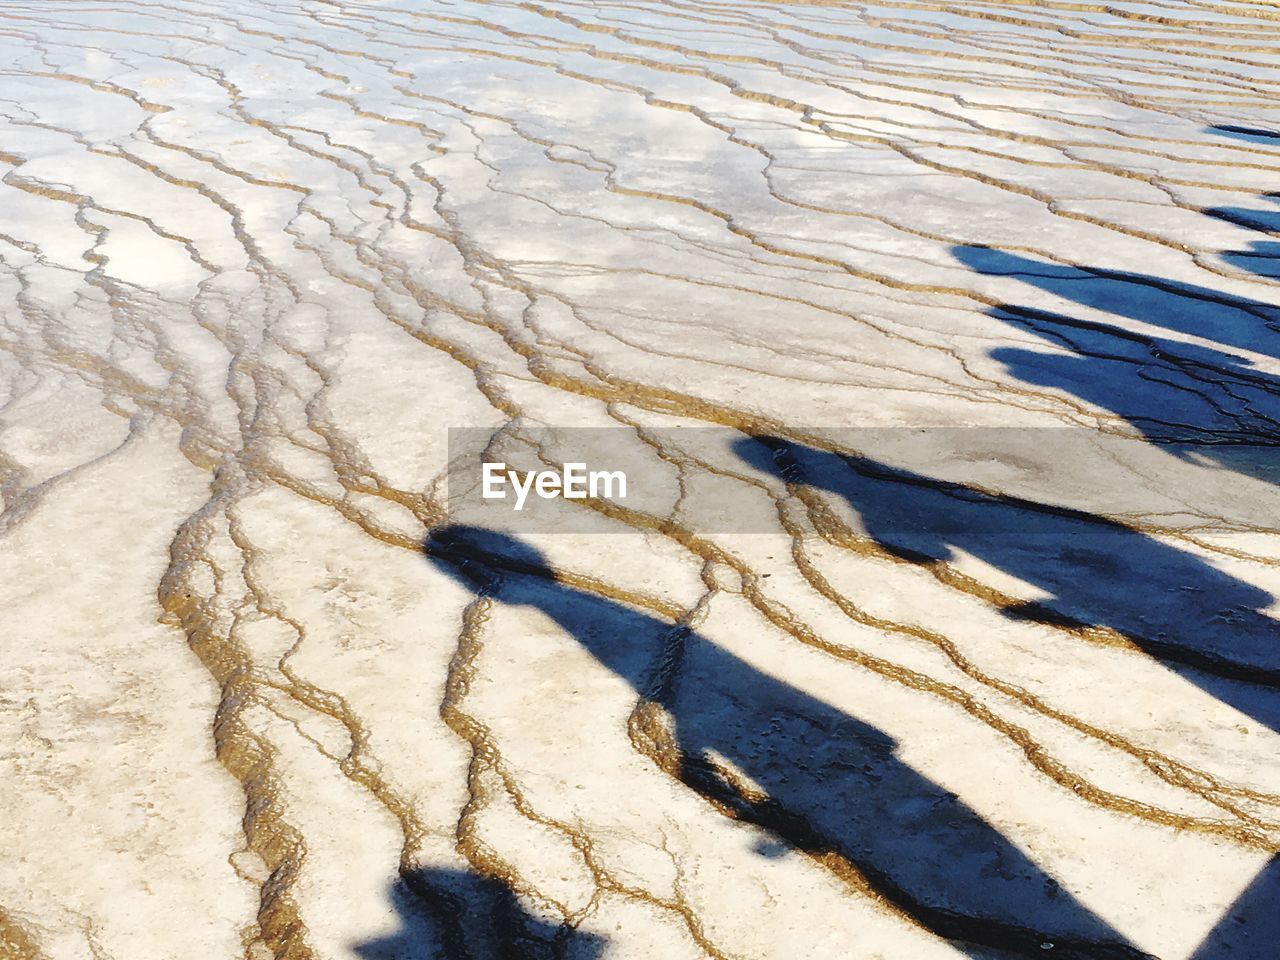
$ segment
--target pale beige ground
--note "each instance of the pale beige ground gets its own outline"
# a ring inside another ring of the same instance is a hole
[[[0,806],[0,957],[112,960],[531,956],[677,958],[1273,957],[1274,942],[1243,894],[1280,848],[1280,706],[1275,695],[1280,493],[1266,475],[1214,457],[1180,458],[1142,439],[1153,419],[1271,433],[1280,409],[1275,190],[1280,179],[1280,8],[1261,3],[843,3],[575,2],[7,0],[0,4]],[[911,471],[1049,504],[1125,514],[1114,554],[948,540],[945,557],[894,554],[868,508],[746,462],[734,437],[768,433],[819,446],[824,427],[1074,427],[1073,438],[1122,437],[1106,454],[1066,455],[1039,441],[1017,456],[882,454]],[[517,442],[542,425],[616,427],[664,479],[593,533],[527,534],[561,584],[507,571],[469,582],[422,554],[423,537],[443,521],[448,427],[488,427]],[[671,510],[679,466],[693,507],[720,512],[720,527],[648,523]],[[678,426],[736,430],[685,449],[643,447],[640,431]],[[1150,481],[1164,492],[1139,510],[1107,498]],[[1170,667],[1190,648],[1212,653],[1202,671]],[[1008,613],[1036,600],[1075,620]],[[718,778],[715,790],[680,767],[691,758]]]

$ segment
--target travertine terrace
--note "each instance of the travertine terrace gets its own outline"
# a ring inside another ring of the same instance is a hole
[[[1280,5],[1255,2],[588,0],[0,0],[0,956],[7,960],[566,958],[1271,960],[1280,955],[1280,485],[1280,37]],[[483,429],[508,461],[560,463],[546,428],[588,428],[647,469],[628,498],[558,502],[555,524],[497,530],[462,524],[449,507],[449,428]]]

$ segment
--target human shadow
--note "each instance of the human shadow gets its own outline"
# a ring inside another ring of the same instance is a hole
[[[1276,210],[1259,210],[1255,208],[1220,207],[1206,210],[1207,215],[1273,238],[1280,235],[1280,193],[1268,193],[1262,197],[1278,205]],[[1250,241],[1248,249],[1225,251],[1221,254],[1223,260],[1236,267],[1270,279],[1280,279],[1280,243],[1270,240]],[[1280,137],[1275,143],[1280,147]]]
[[[1143,274],[1049,264],[982,246],[953,247],[955,258],[983,275],[1015,276],[1028,285],[1100,311],[1213,342],[1206,347],[1016,304],[1003,304],[988,311],[989,315],[1032,332],[1067,353],[1004,348],[990,354],[1021,381],[1062,390],[1123,417],[1148,440],[1183,458],[1193,457],[1280,485],[1280,379],[1257,369],[1249,360],[1228,351],[1243,350],[1280,358],[1280,306]],[[1260,960],[1278,955],[1275,904],[1280,898],[1280,859],[1273,859],[1200,947],[1193,960]],[[1198,599],[1214,597],[1213,605],[1243,611],[1244,628],[1267,627],[1260,610],[1267,601],[1250,595],[1253,590],[1214,570],[1205,581],[1195,566],[1211,569],[1190,557],[1151,580],[1166,586],[1155,608],[1170,626],[1179,626],[1167,612],[1168,588],[1185,589]],[[1205,211],[1206,215],[1267,236],[1249,243],[1248,249],[1224,251],[1221,258],[1231,265],[1269,279],[1280,279],[1280,211],[1222,207]],[[1275,693],[1276,653],[1258,662],[1253,686],[1220,682],[1221,671],[1183,673],[1219,698],[1274,729],[1280,729]],[[1280,131],[1224,124],[1208,127],[1208,132],[1263,146],[1280,147]],[[1135,592],[1129,611],[1117,606],[1119,622],[1098,607],[1098,616],[1113,625],[1151,614],[1150,596]],[[1079,589],[1060,577],[1035,573],[1034,565],[1018,564],[1030,579],[1075,596]],[[1198,622],[1192,619],[1171,637],[1189,636]],[[1139,640],[1139,645],[1168,662],[1169,647],[1154,650]],[[1081,570],[1086,593],[1092,593],[1097,580]],[[1137,561],[1123,570],[1148,572]],[[1096,607],[1095,597],[1085,595],[1086,607]],[[1280,203],[1280,194],[1270,193],[1263,198]],[[1241,621],[1226,617],[1234,629]]]
[[[1258,874],[1199,946],[1189,960],[1273,960],[1280,952],[1280,874],[1280,855],[1275,855]]]
[[[1024,955],[1081,958],[1146,957],[1075,898],[957,796],[919,773],[897,755],[897,742],[882,731],[767,674],[692,631],[675,626],[613,599],[562,583],[540,553],[517,538],[481,529],[454,526],[436,531],[423,545],[428,558],[447,573],[509,605],[537,610],[554,621],[610,671],[627,681],[645,702],[661,708],[674,730],[674,755],[659,765],[731,817],[767,829],[782,841],[870,891],[911,920],[976,956],[993,947]]]
[[[1027,285],[1108,314],[1213,342],[1209,347],[1008,302],[988,310],[989,315],[1033,333],[1070,354],[1003,348],[990,354],[1023,382],[1063,390],[1125,418],[1149,440],[1184,458],[1193,455],[1274,484],[1280,484],[1280,378],[1259,370],[1247,359],[1229,351],[1242,350],[1280,359],[1280,301],[1268,302],[1141,273],[1047,263],[983,246],[953,246],[953,257],[982,275],[1015,277]],[[1280,279],[1280,210],[1222,207],[1205,210],[1206,215],[1267,236],[1244,249],[1225,251],[1221,257],[1231,265],[1267,278]],[[1207,127],[1207,133],[1280,148],[1280,131],[1228,124]],[[1268,193],[1262,198],[1280,204],[1280,193]]]
[[[1009,302],[988,310],[989,315],[1036,334],[1058,350],[996,349],[990,354],[1021,382],[1057,389],[1124,418],[1149,441],[1177,457],[1217,466],[1280,486],[1280,377],[1260,370],[1234,349],[1280,358],[1280,305],[1142,274],[1047,263],[988,247],[953,247],[955,259],[983,275],[1015,277],[1027,285],[1102,312],[1212,342],[1194,344]],[[1203,616],[1188,616],[1187,603],[1169,604],[1169,589],[1184,591],[1184,600],[1235,613],[1221,618],[1231,626],[1239,651],[1219,650],[1226,657],[1265,670],[1271,684],[1280,667],[1265,638],[1274,636],[1277,624],[1260,614],[1272,598],[1222,574],[1201,561],[1113,524],[1117,560],[1124,560],[1150,584],[1164,587],[1158,605],[1123,599],[1109,609],[1099,609],[1094,592],[1104,586],[1086,575],[1075,582],[1019,563],[1019,577],[1044,584],[1060,600],[1082,599],[1107,624],[1130,634],[1136,618],[1155,619],[1156,635],[1176,638],[1202,628]],[[1280,233],[1280,211],[1222,207],[1205,211],[1210,216],[1272,237]],[[1255,273],[1270,276],[1280,244],[1257,240],[1249,251],[1228,251],[1223,258]],[[1280,132],[1227,124],[1208,128],[1212,133],[1280,147]],[[1270,527],[1274,521],[1263,504],[1257,516],[1231,517],[1251,527]],[[1171,649],[1191,649],[1177,639],[1174,647],[1150,651],[1166,657]],[[1154,564],[1159,557],[1181,557],[1172,563]],[[1264,199],[1280,202],[1280,194],[1267,194]]]
[[[893,555],[925,567],[956,560],[961,553],[971,555],[1048,595],[1043,599],[1009,605],[1003,611],[1008,617],[1071,627],[1108,627],[1217,698],[1271,728],[1280,730],[1280,654],[1275,641],[1280,624],[1262,612],[1274,599],[1267,592],[1229,576],[1203,560],[1127,526],[1091,514],[1006,495],[993,494],[886,465],[864,457],[834,453],[775,438],[763,437],[739,440],[735,450],[744,461],[787,482],[829,491],[844,499],[856,513],[867,536]]]
[[[1127,420],[1144,438],[1182,459],[1197,459],[1280,486],[1280,378],[1256,368],[1249,360],[1221,349],[1136,332],[1106,322],[1081,319],[1023,305],[1005,303],[988,310],[988,315],[1037,335],[1059,350],[1051,352],[1009,347],[990,352],[1018,381],[1064,391]],[[1280,318],[1280,307],[1220,295],[1184,285],[1169,285],[1150,277],[1042,263],[1023,256],[987,248],[958,247],[952,253],[961,262],[986,275],[1014,276],[1030,285],[1096,309],[1208,339],[1227,346],[1280,357],[1280,339],[1269,316]]]
[[[406,874],[392,887],[391,896],[400,916],[401,929],[388,936],[354,945],[353,952],[364,960],[554,960],[597,960],[603,955],[607,940],[563,923],[552,923],[536,917],[526,911],[511,888],[503,881],[466,871],[443,869],[423,869]]]
[[[951,251],[956,260],[980,274],[991,276],[1011,276],[1028,285],[1099,311],[1205,339],[1226,346],[1280,358],[1280,305],[1238,296],[1200,286],[1144,274],[1093,267],[1080,267],[1042,261],[985,246],[957,245]],[[1265,216],[1260,211],[1233,211],[1221,207],[1218,212],[1222,219]],[[1249,366],[1243,359],[1223,355],[1219,359],[1233,366]],[[1092,326],[1106,330],[1106,325],[1076,321],[1081,330]],[[1197,359],[1207,363],[1211,354],[1202,351]],[[1037,310],[1021,307],[1033,319]],[[1164,341],[1168,345],[1184,346],[1174,341]]]

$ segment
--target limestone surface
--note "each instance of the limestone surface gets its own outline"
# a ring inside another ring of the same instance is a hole
[[[812,0],[0,0],[0,960],[405,960],[523,958],[674,960],[1274,960],[1280,953],[1280,4],[1263,0]],[[512,503],[481,497],[480,462],[503,463],[512,481],[573,463],[627,474],[628,486]]]

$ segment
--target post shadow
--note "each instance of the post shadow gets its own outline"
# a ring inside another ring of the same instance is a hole
[[[855,456],[837,454],[766,436],[739,440],[736,451],[744,461],[785,481],[829,491],[843,498],[860,518],[867,535],[889,553],[923,566],[954,560],[961,550],[1049,594],[1048,598],[1004,610],[1007,617],[1059,625],[1109,627],[1188,680],[1271,729],[1280,730],[1280,624],[1261,612],[1274,598],[1261,589],[1232,578],[1206,562],[1122,524],[1081,512],[1005,495],[990,494]]]
[[[401,929],[388,936],[354,945],[353,952],[364,960],[552,960],[600,960],[608,941],[562,923],[550,923],[527,913],[510,887],[503,881],[463,870],[423,869],[404,875],[391,889],[391,898],[400,915]]]
[[[702,637],[613,600],[557,582],[554,572],[536,550],[514,537],[476,528],[452,527],[436,531],[424,544],[425,555],[443,571],[505,603],[540,610],[640,695],[663,707],[674,728],[679,757],[671,770],[686,785],[735,818],[767,829],[782,841],[840,872],[851,866],[881,898],[916,923],[975,956],[990,956],[981,948],[998,948],[1023,955],[1105,960],[1147,957],[1063,888],[958,797],[923,776],[897,756],[897,742],[878,729],[766,674]],[[675,682],[653,685],[659,661],[677,664]],[[736,772],[727,776],[715,757],[727,762]]]

